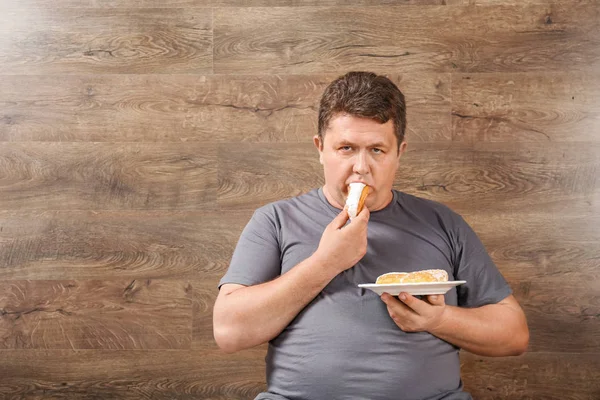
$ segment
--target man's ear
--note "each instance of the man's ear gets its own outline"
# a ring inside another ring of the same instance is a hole
[[[323,164],[323,140],[318,136],[320,135],[315,135],[313,138],[313,142],[315,146],[319,152],[319,160],[320,164]]]
[[[400,146],[398,150],[398,159],[400,159],[402,155],[403,155],[406,150],[407,146],[407,142],[405,141],[403,141]]]

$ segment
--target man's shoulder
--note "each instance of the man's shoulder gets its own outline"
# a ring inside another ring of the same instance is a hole
[[[306,207],[312,207],[322,202],[318,193],[318,189],[314,189],[296,196],[278,200],[268,203],[256,209],[255,213],[270,216],[275,216],[300,210]]]
[[[418,215],[432,216],[454,222],[463,218],[461,216],[447,205],[437,201],[395,190],[397,194],[397,201],[399,205],[410,210],[412,212]]]

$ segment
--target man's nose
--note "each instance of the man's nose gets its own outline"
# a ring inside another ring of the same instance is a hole
[[[356,156],[353,169],[353,172],[357,174],[362,175],[368,174],[370,169],[369,168],[368,160],[367,156],[365,152],[359,152]]]

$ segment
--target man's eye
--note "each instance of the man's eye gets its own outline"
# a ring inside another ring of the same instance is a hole
[[[345,151],[350,151],[351,149],[351,147],[349,146],[342,146],[340,149],[340,150]]]
[[[377,154],[383,153],[383,152],[382,150],[378,148],[374,148],[373,151],[374,152]]]

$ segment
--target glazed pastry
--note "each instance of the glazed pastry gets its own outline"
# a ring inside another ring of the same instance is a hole
[[[364,206],[365,200],[369,193],[369,187],[362,183],[357,182],[349,184],[349,192],[346,204],[350,218],[351,219],[355,218],[361,211]]]
[[[392,272],[381,275],[376,280],[375,284],[397,284],[412,283],[435,282],[441,282],[448,281],[448,274],[445,270],[435,269],[431,269],[427,270],[423,270],[408,273],[404,272]]]

